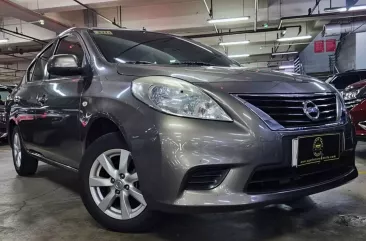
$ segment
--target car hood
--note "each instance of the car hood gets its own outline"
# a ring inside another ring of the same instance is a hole
[[[346,87],[345,91],[350,91],[352,90],[361,88],[366,86],[366,80],[361,80],[361,81],[354,83]]]
[[[148,65],[133,65],[117,64],[117,70],[119,74],[144,77],[149,76],[168,76],[184,80],[199,86],[213,86],[229,93],[307,93],[334,92],[333,88],[329,85],[321,81],[311,77],[292,73],[283,73],[278,71],[248,70],[242,67],[215,67],[211,66],[203,67],[164,66]]]

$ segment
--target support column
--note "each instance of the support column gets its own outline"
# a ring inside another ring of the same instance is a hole
[[[88,27],[97,27],[97,17],[96,13],[93,13],[95,12],[88,10],[90,9],[85,9],[83,10],[84,20],[84,25]]]

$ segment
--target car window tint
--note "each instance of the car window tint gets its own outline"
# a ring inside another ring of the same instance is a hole
[[[335,78],[332,82],[333,85],[338,89],[344,89],[348,86],[356,82],[360,81],[360,78],[358,74],[349,74],[347,75],[339,76]]]
[[[360,72],[359,76],[360,74],[360,79],[363,80],[365,80],[366,78],[366,72]]]
[[[84,56],[84,52],[76,36],[71,35],[61,39],[55,54],[71,54],[76,56],[78,60],[78,66],[81,67],[83,62]]]
[[[30,69],[28,73],[28,79],[33,82],[42,80],[48,77],[48,74],[46,66],[49,59],[52,56],[54,47],[53,44],[39,56],[32,67]]]

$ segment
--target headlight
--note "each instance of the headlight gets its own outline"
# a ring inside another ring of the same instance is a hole
[[[358,94],[359,94],[361,89],[356,90],[347,92],[343,92],[343,96],[344,100],[351,100],[356,99]]]
[[[216,102],[199,88],[187,82],[175,78],[158,76],[152,76],[150,77],[145,77],[134,80],[132,84],[132,92],[136,98],[148,105],[162,112],[178,116],[203,119],[225,121],[233,121]]]

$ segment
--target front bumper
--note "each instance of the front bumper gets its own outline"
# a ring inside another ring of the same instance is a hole
[[[134,116],[139,122],[139,128],[134,128],[132,122],[125,130],[129,138],[129,143],[139,176],[141,189],[148,204],[151,209],[176,212],[197,211],[208,211],[212,212],[230,210],[238,210],[275,203],[294,198],[321,192],[344,184],[358,176],[355,164],[355,155],[354,151],[355,141],[352,124],[350,122],[346,125],[293,131],[272,131],[255,115],[245,108],[238,102],[233,101],[230,106],[235,110],[242,108],[241,114],[229,113],[233,118],[235,122],[225,122],[201,120],[177,117],[160,113],[142,104],[139,108],[140,113]],[[252,175],[258,168],[267,167],[279,168],[284,167],[291,167],[291,139],[299,136],[319,134],[326,133],[342,133],[342,156],[341,160],[344,165],[344,170],[326,179],[306,185],[285,190],[273,191],[262,193],[250,193],[246,190],[246,186]],[[187,190],[187,177],[189,173],[197,168],[214,167],[225,167],[229,170],[224,179],[216,188],[205,190]]]

